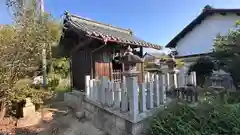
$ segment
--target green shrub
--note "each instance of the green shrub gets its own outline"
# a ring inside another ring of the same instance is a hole
[[[68,59],[69,58],[61,58],[57,59],[54,59],[52,64],[53,64],[54,73],[62,76],[61,77],[61,78],[65,78],[69,76],[70,69],[70,65]]]
[[[59,84],[60,77],[58,75],[54,74],[50,74],[49,76],[48,74],[48,88],[52,90],[54,90]]]
[[[226,105],[217,105],[203,104],[195,108],[189,106],[185,104],[175,104],[170,107],[163,112],[162,112],[155,118],[151,124],[151,127],[149,131],[149,135],[217,135],[221,134],[230,135],[236,135],[240,134],[240,105],[234,105],[230,106]]]
[[[240,134],[240,100],[238,92],[233,93],[225,91],[213,92],[214,91],[209,92],[206,90],[202,92],[202,93],[207,100],[206,102],[199,102],[197,107],[192,107],[188,104],[183,102],[178,101],[170,104],[165,110],[161,112],[154,118],[152,122],[149,130],[148,135],[217,135],[221,134],[226,135],[236,135]],[[208,93],[207,95],[204,93]]]

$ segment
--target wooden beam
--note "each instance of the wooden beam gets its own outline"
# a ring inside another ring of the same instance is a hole
[[[109,74],[110,78],[110,81],[113,81],[114,80],[113,75],[113,71],[112,62],[109,62],[109,70],[110,76]]]
[[[143,55],[143,47],[140,47],[140,56],[142,59]]]
[[[144,81],[144,63],[140,63],[141,65],[141,75],[142,79],[141,77],[141,83],[145,82]]]
[[[95,78],[93,76],[93,64],[96,64],[94,63],[93,62],[93,57],[91,51],[90,54],[90,64],[91,76],[90,75],[91,79]],[[96,70],[96,65],[94,65],[94,66]],[[95,70],[95,74],[96,76],[96,72]]]
[[[69,61],[70,71],[69,69],[70,75],[70,86],[71,84],[70,88],[71,86],[71,91],[72,91],[74,87],[73,79],[73,75],[72,71],[73,73],[72,68],[72,55],[70,55]]]
[[[70,51],[70,55],[71,55],[76,52],[81,48],[91,43],[92,39],[89,38],[87,39],[82,42],[81,42]]]

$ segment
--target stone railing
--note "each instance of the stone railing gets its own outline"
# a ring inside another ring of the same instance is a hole
[[[83,107],[85,116],[93,122],[96,127],[104,131],[109,134],[114,135],[123,135],[121,134],[138,135],[144,133],[145,129],[149,126],[149,118],[155,114],[163,110],[167,104],[171,101],[171,98],[167,98],[167,94],[170,90],[168,84],[173,82],[174,89],[179,88],[179,81],[181,78],[186,79],[180,75],[174,75],[173,80],[169,80],[168,74],[151,74],[145,77],[144,81],[142,83],[138,83],[138,79],[136,74],[131,74],[127,73],[123,78],[122,82],[114,81],[110,81],[107,77],[103,77],[99,79],[90,79],[90,76],[86,76],[85,81],[85,89],[86,93],[84,93]],[[191,77],[186,77],[187,80],[183,82],[190,82],[194,83],[195,81],[194,75],[189,76]],[[181,92],[177,91],[174,97],[182,97]],[[76,103],[79,102],[75,99]],[[184,99],[186,94],[184,94]]]
[[[126,77],[122,83],[109,81],[107,77],[103,77],[99,80],[92,79],[88,76],[86,76],[86,98],[102,107],[115,112],[118,114],[124,115],[127,120],[135,121],[139,121],[145,117],[147,117],[146,113],[150,110],[161,107],[165,104],[167,100],[166,95],[166,84],[165,75],[154,75],[152,80],[147,81],[140,84],[139,85],[137,81],[137,77]]]
[[[194,72],[187,76],[180,76],[183,74],[173,74],[172,80],[170,80],[169,73],[165,74],[149,74],[145,75],[145,81],[141,83],[138,83],[137,76],[124,76],[122,82],[110,81],[107,77],[103,77],[99,80],[95,79],[90,79],[90,75],[85,77],[86,95],[86,99],[95,103],[99,105],[104,108],[109,107],[107,108],[116,112],[123,114],[127,114],[126,119],[130,120],[137,121],[143,118],[144,114],[150,110],[161,107],[165,104],[167,100],[166,95],[166,91],[173,90],[171,95],[175,97],[185,99],[190,101],[196,99],[194,95],[198,94],[197,93],[188,88],[186,89],[179,88],[179,86],[185,86],[189,83],[193,83],[195,87],[196,81],[195,74]],[[180,79],[185,79],[185,81],[181,81],[185,84],[180,84]]]

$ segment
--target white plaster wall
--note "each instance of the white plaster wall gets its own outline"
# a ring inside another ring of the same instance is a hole
[[[178,56],[184,56],[196,54],[207,53],[211,52],[213,47],[213,42],[217,35],[220,34],[222,35],[227,33],[230,28],[234,28],[234,26],[237,20],[240,20],[240,16],[238,16],[235,14],[228,14],[225,16],[219,14],[215,14],[207,17],[202,23],[198,25],[177,43],[176,49],[178,52]]]

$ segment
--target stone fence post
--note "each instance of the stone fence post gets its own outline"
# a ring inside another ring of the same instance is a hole
[[[133,74],[129,73],[130,74],[126,74],[126,80],[127,90],[129,94],[130,110],[130,114],[133,120],[136,120],[136,117],[139,112],[138,101],[138,87],[137,78],[137,74]]]

